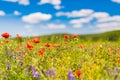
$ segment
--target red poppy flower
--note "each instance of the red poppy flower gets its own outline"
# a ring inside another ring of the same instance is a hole
[[[113,47],[112,49],[110,46],[109,51],[113,51]]]
[[[64,42],[64,44],[68,44],[68,42]]]
[[[120,58],[117,62],[120,64]]]
[[[32,42],[37,43],[38,43],[40,42],[39,38],[34,38],[33,37]]]
[[[117,50],[117,53],[120,54],[120,50]]]
[[[57,44],[57,43],[52,46],[55,48],[56,48],[60,46],[60,44]]]
[[[65,34],[67,35],[64,35],[65,40],[66,39],[69,39],[70,38],[69,35]]]
[[[50,47],[52,45],[49,43],[45,43],[46,48],[47,47]]]
[[[45,48],[41,48],[42,51],[45,51]]]
[[[76,70],[75,72],[78,77],[81,77],[82,74],[80,70]]]
[[[74,38],[78,38],[78,35],[76,34],[72,34],[73,39]]]
[[[9,33],[5,32],[6,33],[2,33],[1,36],[5,38],[9,38],[10,37]]]
[[[20,39],[22,37],[18,34],[17,33],[16,38]]]
[[[31,45],[28,41],[27,43],[27,48],[30,50],[34,49],[33,48],[32,43]]]
[[[80,48],[83,49],[84,47],[84,45],[80,45]]]
[[[43,56],[45,49],[46,48],[41,48],[38,52],[40,56]]]

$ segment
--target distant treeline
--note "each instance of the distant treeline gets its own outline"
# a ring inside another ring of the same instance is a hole
[[[120,40],[120,30],[115,30],[117,31],[111,31],[97,34],[93,34],[79,35],[79,37],[83,40],[89,41],[87,40],[93,41],[97,41],[101,40],[106,41],[116,41]],[[52,39],[55,39],[56,37],[56,40],[63,38],[63,36],[66,34],[50,34],[52,35],[39,36],[42,38],[47,39],[51,39],[51,37],[54,37]],[[71,35],[70,33],[69,35]]]
[[[101,40],[114,41],[120,40],[120,30],[115,30],[117,31],[112,31],[98,34],[94,34],[84,35],[80,35],[81,38],[85,40],[89,40],[96,41]]]

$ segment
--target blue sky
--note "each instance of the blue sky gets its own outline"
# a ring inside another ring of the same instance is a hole
[[[0,31],[1,33],[5,32],[9,32],[11,35],[15,36],[16,34],[20,34],[23,36],[43,35],[47,34],[58,33],[74,33],[81,34],[98,33],[107,31],[116,30],[120,29],[120,0],[0,0]]]

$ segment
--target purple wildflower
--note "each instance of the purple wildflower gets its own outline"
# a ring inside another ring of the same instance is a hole
[[[119,80],[117,77],[115,80]]]
[[[51,70],[51,75],[55,78],[56,77],[55,72],[55,70]]]
[[[49,76],[53,76],[55,78],[56,77],[55,70],[51,69],[50,71],[49,69],[45,71],[46,75]]]
[[[109,70],[107,66],[106,69],[107,73]]]
[[[33,77],[38,78],[40,77],[40,75],[36,70],[33,74]]]
[[[45,71],[46,75],[50,76],[51,74],[50,70],[47,70]]]
[[[69,70],[68,73],[68,80],[75,80],[74,77],[74,75],[73,75],[71,70]]]
[[[119,70],[117,66],[116,68],[116,72],[119,73]]]
[[[113,71],[112,68],[109,73],[112,75]]]
[[[39,78],[40,76],[41,75],[37,72],[33,66],[31,66],[32,72],[34,78]]]

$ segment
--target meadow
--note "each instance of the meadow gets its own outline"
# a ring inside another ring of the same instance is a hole
[[[113,36],[109,38],[104,35],[102,35],[106,37],[101,37],[101,35],[90,35],[84,36],[80,36],[76,34],[64,34],[60,35],[60,34],[44,36],[36,37],[29,37],[23,38],[22,36],[18,35],[14,38],[10,38],[10,34],[8,33],[4,33],[0,36],[4,37],[0,39],[0,79],[3,80],[120,80],[120,38],[112,33],[114,35]],[[97,37],[100,36],[100,38]]]

